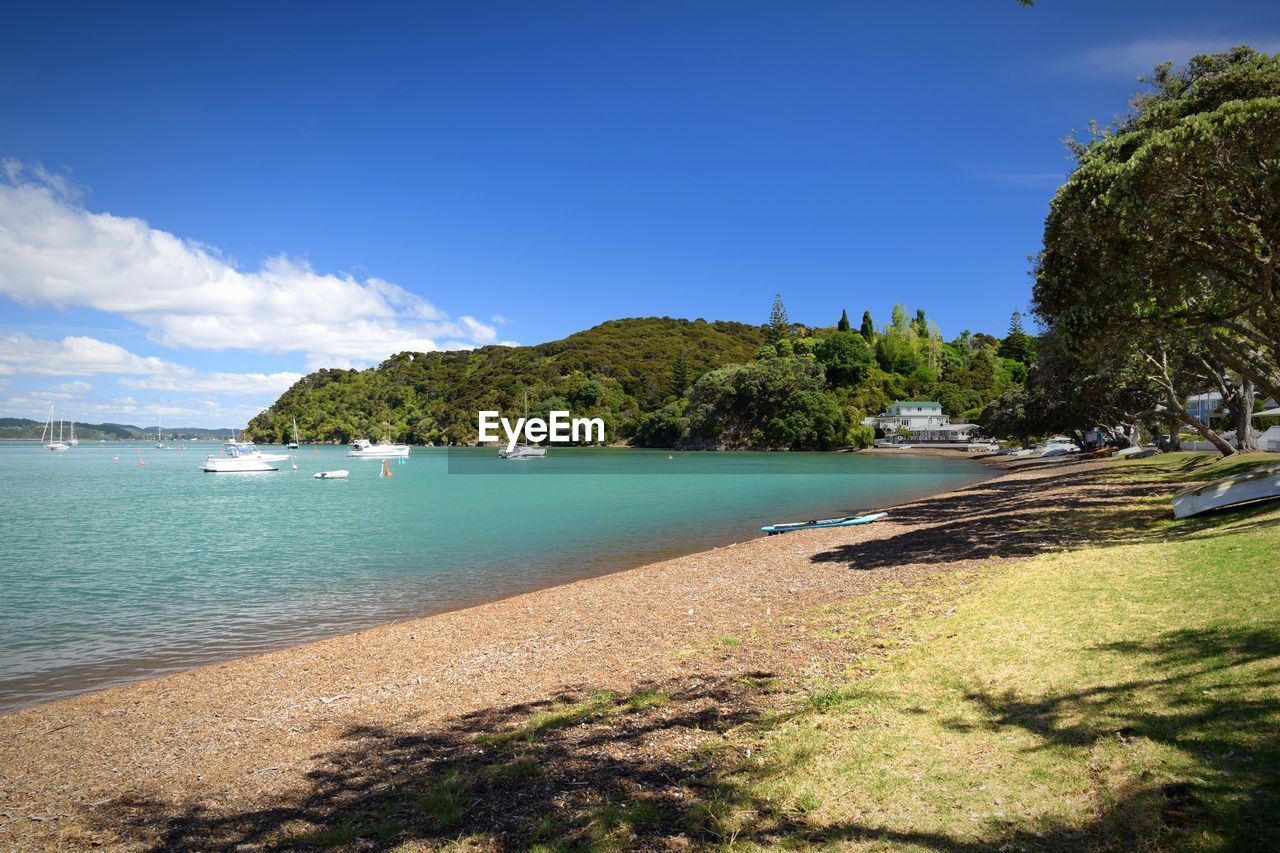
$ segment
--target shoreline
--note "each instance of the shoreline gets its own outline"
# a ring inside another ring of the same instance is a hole
[[[272,653],[327,640],[333,640],[377,628],[447,614],[577,582],[611,575],[749,542],[762,536],[754,526],[730,525],[716,533],[701,534],[686,541],[646,544],[644,550],[627,548],[626,553],[592,554],[583,557],[561,558],[560,563],[569,568],[554,578],[530,578],[480,591],[462,590],[441,601],[421,601],[409,606],[391,604],[361,619],[337,625],[318,615],[309,623],[299,621],[292,637],[242,643],[242,647],[231,654],[185,649],[155,651],[149,656],[99,662],[31,675],[24,680],[15,678],[0,703],[0,716],[69,700],[99,692]],[[785,520],[854,512],[854,508],[821,503],[788,513]],[[913,501],[937,495],[943,484],[907,489],[899,501]],[[973,468],[972,483],[982,482],[999,472],[986,465]],[[927,455],[977,461],[974,454],[953,451]],[[67,672],[83,679],[83,686],[63,687],[61,682],[70,678]],[[857,505],[858,512],[882,509],[878,504]],[[19,691],[25,688],[36,696],[22,699]],[[46,681],[52,673],[60,681]]]
[[[499,706],[520,706],[583,690],[625,690],[697,673],[706,663],[695,651],[720,637],[767,634],[812,607],[870,596],[887,584],[919,582],[942,569],[928,562],[891,562],[876,556],[879,541],[900,549],[920,528],[945,527],[947,516],[979,494],[996,494],[1009,479],[1049,477],[1060,465],[1010,465],[991,459],[995,476],[969,486],[897,505],[888,518],[871,525],[752,539],[447,612],[405,620],[0,714],[0,814],[60,816],[23,822],[20,829],[63,832],[68,825],[93,826],[98,808],[130,792],[175,803],[215,793],[214,801],[237,803],[301,785],[317,770],[316,756],[342,741],[348,731],[376,723],[419,736],[460,716]],[[846,571],[826,556],[850,549],[869,556],[875,571]],[[989,554],[948,560],[945,571],[974,570]]]

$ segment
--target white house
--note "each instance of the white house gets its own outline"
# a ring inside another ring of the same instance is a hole
[[[934,401],[900,401],[894,403],[881,415],[864,419],[862,423],[876,428],[887,436],[898,438],[900,430],[906,429],[911,435],[903,440],[914,443],[935,442],[968,442],[977,426],[973,424],[952,424],[947,416],[943,414],[941,404]]]

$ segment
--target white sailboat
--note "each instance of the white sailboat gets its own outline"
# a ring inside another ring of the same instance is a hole
[[[498,456],[503,459],[518,459],[545,458],[547,451],[546,447],[523,444],[516,444],[509,450],[504,447],[499,449]],[[528,419],[528,395],[526,390],[524,394],[524,415],[526,423]]]
[[[69,450],[70,446],[62,440],[62,420],[59,421],[59,434],[57,442],[53,440],[53,431],[52,424],[54,413],[54,405],[51,404],[48,418],[44,430],[42,431],[41,444],[47,450],[53,452],[57,452]]]
[[[292,418],[293,433],[293,437],[291,442],[286,446],[291,450],[295,450],[299,448],[299,442],[298,431],[296,421],[296,417]]]
[[[70,437],[68,443],[72,447],[76,447],[79,443],[75,435],[74,426],[74,420],[70,422]]]
[[[164,445],[162,437],[162,432],[160,424],[161,422],[161,416],[158,416],[157,435],[156,449],[163,449],[165,445]]]

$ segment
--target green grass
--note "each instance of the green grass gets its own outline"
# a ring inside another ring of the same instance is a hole
[[[749,843],[844,844],[869,849],[1101,847],[1105,848],[1280,849],[1280,666],[1280,509],[1264,506],[1213,515],[1189,524],[1168,519],[1167,495],[1161,496],[1157,529],[1171,534],[1134,545],[1102,541],[1096,546],[1036,556],[996,575],[944,616],[922,617],[912,628],[925,641],[878,659],[871,676],[816,686],[800,699],[806,710],[760,736],[765,755],[726,772],[721,780],[756,827]],[[1258,458],[1213,463],[1202,455],[1172,454],[1107,470],[1111,481],[1209,479],[1258,464]],[[1155,511],[1141,504],[1111,508],[1115,514]],[[937,595],[936,588],[906,589],[898,596]],[[1105,530],[1111,520],[1102,509],[1094,520]]]

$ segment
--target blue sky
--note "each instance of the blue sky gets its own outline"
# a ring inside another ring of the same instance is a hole
[[[877,4],[755,2],[319,4],[25,4],[5,11],[6,47],[0,57],[0,414],[43,418],[50,402],[77,420],[228,426],[242,424],[302,373],[319,366],[365,366],[401,349],[541,342],[620,316],[664,315],[763,322],[774,292],[782,292],[794,320],[821,325],[869,308],[881,323],[895,301],[926,309],[948,338],[966,328],[1000,333],[1029,296],[1028,255],[1036,252],[1047,202],[1071,165],[1059,140],[1068,132],[1118,115],[1153,63],[1241,43],[1280,52],[1280,16],[1270,4],[1048,2],[1024,10],[1011,0]]]

